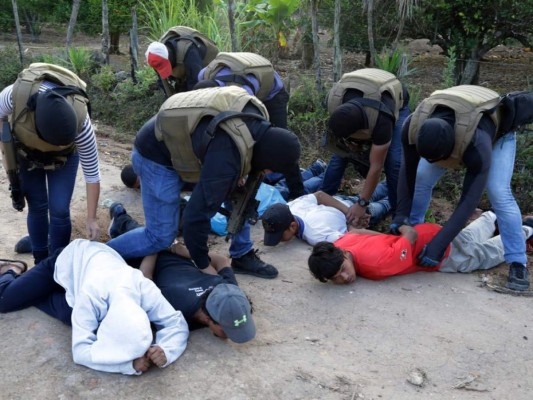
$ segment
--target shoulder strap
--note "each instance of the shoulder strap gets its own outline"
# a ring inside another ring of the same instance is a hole
[[[395,121],[395,116],[393,111],[384,103],[373,99],[365,98],[355,98],[348,101],[348,103],[357,104],[375,109],[391,118]]]
[[[252,90],[255,90],[254,86],[248,79],[241,75],[232,74],[228,74],[230,75],[216,76],[211,79],[213,79],[228,83],[235,83],[241,85],[245,85],[249,86]]]
[[[207,127],[205,132],[206,134],[202,137],[202,142],[199,148],[199,152],[202,156],[205,152],[210,142],[215,136],[215,131],[219,124],[233,118],[244,118],[242,117],[253,118],[268,122],[263,116],[258,114],[252,113],[246,113],[235,111],[223,111],[215,116],[210,122]]]

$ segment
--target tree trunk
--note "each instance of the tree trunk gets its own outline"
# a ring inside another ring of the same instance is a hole
[[[341,0],[335,0],[334,25],[334,66],[333,70],[334,74],[333,79],[335,83],[341,78],[342,72],[342,52],[340,44],[340,24],[341,4]]]
[[[18,11],[18,8],[16,0],[12,0],[13,13],[15,21],[17,36],[17,41],[19,50],[19,54],[21,67],[22,69],[24,65],[23,60],[23,49],[22,36],[20,23]]]
[[[377,53],[375,47],[373,31],[373,18],[374,4],[374,0],[366,0],[367,8],[367,31],[369,46],[370,57],[369,64],[370,67],[374,67],[375,63],[376,55]]]
[[[110,41],[109,54],[120,54],[119,47],[120,36],[120,32],[114,32],[110,33]]]
[[[130,45],[131,67],[131,74],[133,82],[137,84],[136,73],[138,66],[138,34],[137,17],[135,7],[131,7],[132,17],[132,27],[130,30]]]
[[[235,8],[234,1],[232,0],[228,0],[228,16],[229,26],[231,41],[232,51],[234,52],[238,51],[238,46],[236,34],[235,29],[235,18],[234,14]]]
[[[108,7],[107,0],[102,0],[102,53],[104,57],[106,64],[109,64],[109,26],[108,11]]]
[[[78,12],[80,7],[80,1],[82,0],[73,0],[71,14],[67,30],[66,45],[67,54],[71,45],[75,27],[76,25]]]
[[[482,55],[478,48],[473,48],[475,49],[471,49],[470,56],[466,61],[462,60],[458,60],[456,63],[456,70],[458,75],[456,81],[459,84],[466,84],[477,85],[479,82],[479,78],[480,60]]]
[[[315,82],[317,90],[321,91],[322,89],[321,77],[320,68],[320,48],[318,32],[318,21],[317,16],[318,0],[311,0],[310,8],[312,29],[313,45],[314,54],[313,63],[315,74]]]

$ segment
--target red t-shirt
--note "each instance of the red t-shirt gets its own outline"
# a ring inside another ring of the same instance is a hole
[[[441,228],[438,224],[423,223],[413,227],[419,235],[413,247],[405,237],[386,234],[365,234],[347,233],[334,242],[335,246],[348,251],[354,256],[356,275],[373,280],[380,280],[390,276],[406,274],[421,271],[431,272],[438,271],[440,265],[432,268],[420,267],[416,265],[416,256],[421,252],[423,247],[434,237]],[[448,257],[450,246],[447,247],[444,258]]]

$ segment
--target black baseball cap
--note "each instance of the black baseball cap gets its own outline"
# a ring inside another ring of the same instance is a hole
[[[276,203],[267,208],[262,217],[262,222],[265,233],[264,234],[264,244],[267,246],[275,246],[281,241],[283,233],[290,225],[294,218],[289,208],[286,204]]]

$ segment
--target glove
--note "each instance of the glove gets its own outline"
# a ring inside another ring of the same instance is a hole
[[[395,235],[399,235],[401,234],[399,230],[399,229],[402,225],[406,225],[411,226],[413,225],[410,223],[408,218],[407,217],[402,220],[401,219],[397,222],[393,222],[389,227],[389,233]]]
[[[418,255],[417,257],[418,261],[417,265],[421,267],[432,268],[437,267],[441,260],[435,260],[426,255],[427,251],[427,245],[425,245],[422,250]]]

